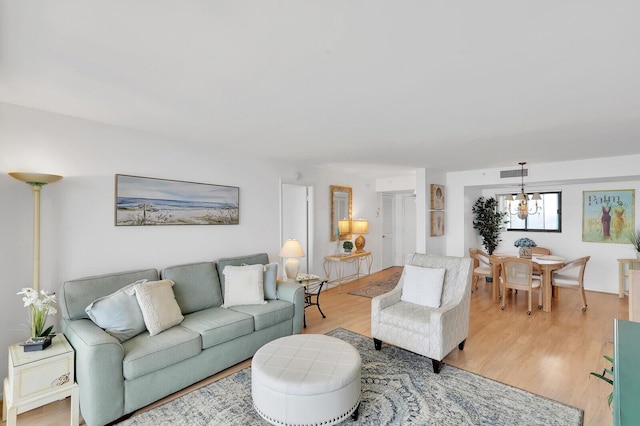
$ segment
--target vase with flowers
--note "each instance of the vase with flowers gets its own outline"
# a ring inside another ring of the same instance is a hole
[[[55,293],[50,293],[44,290],[39,293],[32,288],[24,288],[16,294],[23,296],[24,307],[28,308],[31,328],[31,337],[25,342],[21,344],[26,352],[39,350],[43,350],[51,344],[51,340],[54,335],[52,325],[46,328],[47,318],[56,314],[58,310],[53,306],[56,302],[56,298]]]
[[[535,242],[531,239],[524,237],[526,238],[520,238],[515,241],[514,246],[519,248],[519,257],[521,258],[530,259],[532,256],[532,252],[531,248],[537,246]]]

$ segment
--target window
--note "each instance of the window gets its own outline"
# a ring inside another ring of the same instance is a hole
[[[528,212],[533,213],[520,218],[517,213],[518,201],[512,201],[513,194],[501,194],[497,195],[499,208],[503,211],[507,212],[506,220],[509,220],[505,228],[509,231],[527,231],[550,232],[561,232],[561,192],[547,192],[539,193],[542,199],[536,202],[532,200],[530,195],[528,202]]]

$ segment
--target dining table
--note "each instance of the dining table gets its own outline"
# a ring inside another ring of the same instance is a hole
[[[552,283],[551,276],[554,270],[562,268],[565,263],[565,259],[559,256],[545,255],[534,255],[531,259],[534,263],[534,270],[540,273],[542,280],[543,302],[542,308],[544,312],[552,312]],[[518,257],[518,254],[500,253],[493,253],[490,257],[492,272],[492,298],[494,302],[499,303],[500,264],[501,260],[508,257]]]

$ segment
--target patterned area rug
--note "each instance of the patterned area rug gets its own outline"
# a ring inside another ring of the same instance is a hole
[[[356,290],[350,292],[347,294],[366,297],[371,298],[388,292],[392,290],[397,284],[401,276],[401,272],[397,272],[392,275],[382,280],[374,282],[366,286]]]
[[[384,345],[381,351],[375,351],[372,339],[343,329],[337,329],[327,334],[343,339],[359,349],[362,360],[362,396],[358,420],[346,419],[343,423],[347,425],[402,425],[406,424],[437,425],[583,425],[583,411],[578,409],[444,364],[439,375],[434,374],[429,359],[392,346]],[[154,425],[188,426],[221,425],[267,425],[252,408],[251,389],[251,369],[247,368],[127,420],[119,425]]]

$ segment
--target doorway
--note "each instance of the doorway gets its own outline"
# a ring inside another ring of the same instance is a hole
[[[313,268],[312,260],[313,258],[313,243],[310,231],[312,228],[312,217],[313,208],[311,200],[313,199],[313,187],[304,185],[290,184],[282,183],[281,229],[281,247],[287,239],[293,238],[298,240],[306,256],[298,259],[300,264],[300,273],[309,273]],[[280,264],[281,270],[283,271],[283,264]]]

